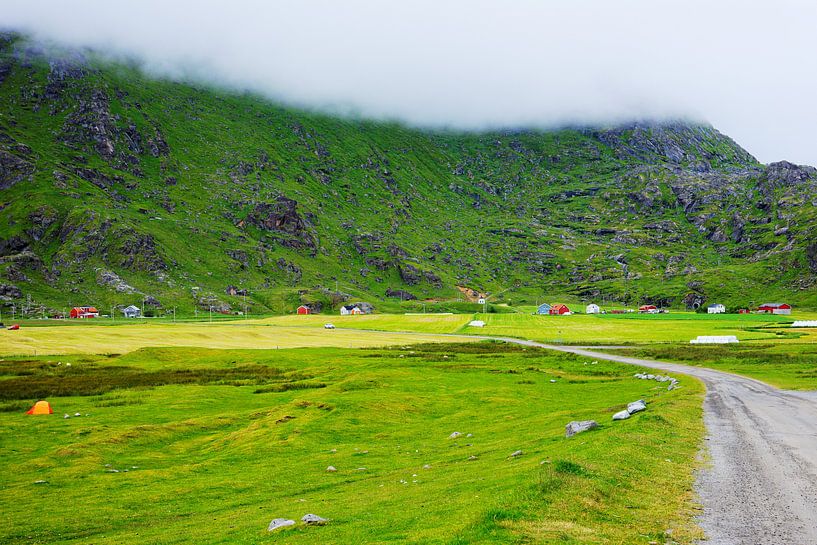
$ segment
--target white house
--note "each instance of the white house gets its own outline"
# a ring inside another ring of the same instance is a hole
[[[598,314],[601,312],[600,307],[596,304],[588,304],[586,308],[586,314]]]
[[[710,314],[716,314],[725,313],[726,309],[724,305],[722,304],[712,304],[707,307],[707,313]]]
[[[125,318],[138,318],[141,314],[141,310],[137,307],[133,305],[130,305],[121,310]]]

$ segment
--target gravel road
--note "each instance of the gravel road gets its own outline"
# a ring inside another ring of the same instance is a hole
[[[588,358],[609,360],[698,377],[707,387],[704,412],[711,466],[699,472],[696,486],[703,509],[699,522],[709,538],[707,545],[817,545],[817,392],[797,392],[780,390],[756,380],[714,370],[598,352],[582,347],[556,346],[506,337],[505,341],[577,354]]]

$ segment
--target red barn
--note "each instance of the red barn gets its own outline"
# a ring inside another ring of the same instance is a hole
[[[639,312],[642,313],[657,313],[658,311],[657,307],[654,305],[643,305],[639,307]]]
[[[550,307],[549,314],[552,315],[562,315],[571,314],[570,309],[566,305],[562,304],[555,304]]]
[[[73,307],[70,312],[70,318],[79,319],[83,319],[94,318],[99,317],[99,311],[94,307]]]
[[[763,313],[775,314],[779,314],[786,315],[791,314],[792,307],[790,305],[783,303],[764,303],[758,307],[758,312]]]
[[[311,308],[306,305],[302,305],[297,308],[297,311],[296,311],[298,315],[307,315],[312,313]]]

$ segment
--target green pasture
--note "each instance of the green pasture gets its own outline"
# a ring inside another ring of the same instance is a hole
[[[64,544],[357,543],[663,543],[668,528],[677,542],[686,544],[699,537],[693,523],[692,475],[702,435],[702,385],[681,376],[682,389],[669,392],[658,384],[632,379],[633,367],[492,342],[363,349],[217,350],[198,348],[150,348],[119,356],[86,355],[5,358],[0,369],[0,543]],[[298,526],[269,535],[265,529],[273,517],[298,519],[311,512],[331,520],[322,527]],[[649,410],[614,425],[610,415],[639,397],[648,400]],[[568,439],[563,436],[566,422],[596,418],[601,428]],[[28,416],[22,412],[40,397],[51,401],[56,415]]]
[[[751,377],[783,389],[804,390],[817,390],[817,344],[799,344],[792,343],[758,343],[730,345],[664,346],[649,346],[623,351],[617,349],[616,354],[626,353],[633,356],[678,362],[687,365],[706,367]]]

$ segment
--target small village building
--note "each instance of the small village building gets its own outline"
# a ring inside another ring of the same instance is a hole
[[[300,305],[297,309],[296,311],[298,315],[307,315],[312,313],[312,310],[310,306],[306,305]]]
[[[348,305],[343,305],[340,310],[340,315],[360,315],[365,313],[361,310],[356,304],[350,304]]]
[[[726,309],[724,305],[722,304],[712,304],[707,307],[707,313],[710,314],[718,314],[725,313]]]
[[[785,303],[764,303],[758,307],[758,312],[763,313],[776,314],[783,315],[787,315],[791,314],[792,307]]]
[[[536,313],[540,315],[546,315],[550,314],[551,306],[551,305],[547,303],[543,303],[537,307],[537,311]]]
[[[89,306],[83,307],[73,307],[70,312],[70,317],[74,319],[82,319],[95,318],[99,317],[99,311],[95,307]]]
[[[654,305],[643,305],[639,307],[638,311],[641,313],[656,314],[659,312],[657,307]]]
[[[484,321],[480,320],[474,320],[467,324],[471,327],[485,327],[486,323]]]
[[[739,309],[738,312],[738,314],[750,314],[750,311],[747,309]]]
[[[551,306],[549,313],[551,315],[570,315],[571,313],[570,309],[566,305],[562,304],[555,304]]]
[[[600,314],[601,310],[599,306],[596,304],[588,304],[586,308],[586,314]]]
[[[134,305],[130,305],[121,310],[125,318],[137,318],[141,316],[141,312],[140,308]]]

